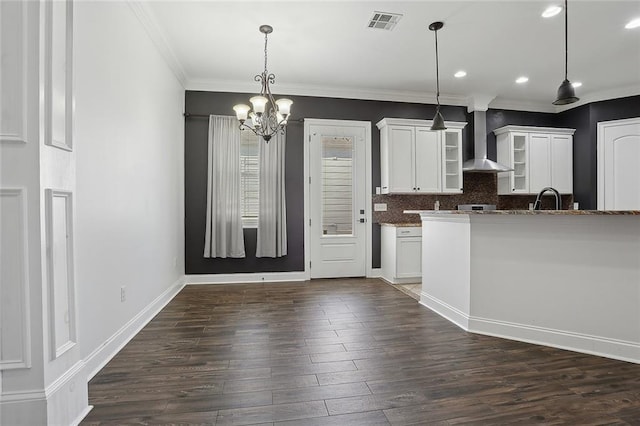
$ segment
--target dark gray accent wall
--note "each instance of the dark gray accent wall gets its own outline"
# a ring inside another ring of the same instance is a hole
[[[559,121],[558,127],[572,128],[576,130],[573,139],[573,187],[574,201],[579,203],[580,209],[595,209],[596,205],[595,182],[597,162],[595,149],[591,153],[590,114],[590,109],[588,104],[565,111],[557,116]]]
[[[207,118],[185,118],[185,269],[187,274],[203,274],[257,272],[283,272],[304,270],[303,140],[304,130],[302,121],[291,121],[287,130],[286,169],[288,256],[279,259],[255,258],[255,230],[245,230],[245,242],[247,257],[243,259],[208,259],[203,257],[206,203],[207,149]],[[490,109],[487,112],[487,126],[488,158],[496,160],[495,129],[507,125],[519,125],[574,128],[574,198],[583,209],[595,209],[597,201],[597,151],[597,122],[640,116],[640,95],[595,103],[571,109],[559,114]],[[375,187],[380,186],[379,130],[374,125],[384,117],[423,119],[432,119],[436,106],[422,104],[297,96],[293,96],[293,119],[309,118],[369,121],[372,127],[372,188],[368,189],[375,194]],[[246,103],[250,95],[237,93],[187,91],[185,95],[185,111],[194,114],[210,114],[233,115],[232,106],[238,103]],[[463,133],[463,160],[473,157],[473,114],[467,113],[465,107],[443,106],[442,112],[447,121],[469,121]],[[373,223],[373,249],[372,268],[380,267],[380,226]]]
[[[487,138],[488,147],[487,148],[487,156],[491,159],[495,160],[497,155],[496,146],[496,137],[493,131],[501,127],[508,125],[538,126],[541,127],[557,127],[557,115],[553,113],[528,112],[511,110],[489,109],[486,114]]]
[[[201,274],[304,271],[303,170],[303,144],[304,128],[302,122],[292,121],[287,127],[286,172],[288,255],[279,259],[255,258],[255,230],[245,230],[246,259],[211,259],[203,257],[206,205],[207,149],[207,137],[208,119],[194,117],[185,119],[185,274]],[[375,194],[375,187],[380,185],[379,131],[374,124],[386,117],[420,119],[431,119],[435,113],[435,106],[422,104],[297,96],[289,96],[294,102],[292,120],[306,118],[369,121],[372,127],[372,188],[368,189]],[[232,105],[248,102],[249,94],[214,92],[187,91],[185,95],[185,111],[192,114],[210,114],[233,115]],[[443,106],[441,111],[447,121],[466,121],[466,107]],[[374,224],[372,241],[373,249],[372,268],[380,267],[380,228]],[[465,129],[463,136],[463,142],[468,133]]]
[[[562,127],[575,128],[574,143],[574,200],[578,202],[581,209],[597,209],[597,126],[598,122],[640,117],[640,96],[627,97],[596,102],[565,111],[558,115],[558,125]]]

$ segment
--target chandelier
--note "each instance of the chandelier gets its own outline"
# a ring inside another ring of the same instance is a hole
[[[268,25],[261,25],[259,29],[261,33],[265,34],[264,61],[264,71],[260,74],[255,76],[254,80],[261,83],[261,89],[260,94],[249,99],[253,107],[253,112],[247,104],[237,104],[233,108],[240,123],[240,130],[249,129],[267,142],[278,132],[284,133],[284,129],[287,123],[293,101],[286,98],[274,100],[269,84],[275,83],[275,75],[268,72],[267,67],[267,37],[274,29]],[[250,124],[245,124],[248,117],[252,120]],[[273,109],[275,105],[278,109]]]

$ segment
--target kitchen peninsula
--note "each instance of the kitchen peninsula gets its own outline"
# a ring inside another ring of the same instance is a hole
[[[420,303],[448,319],[467,331],[572,350],[640,363],[640,211],[526,210],[468,211],[414,211],[404,213],[419,214],[422,221],[422,287]]]

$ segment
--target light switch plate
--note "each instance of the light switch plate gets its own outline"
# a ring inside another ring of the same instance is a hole
[[[387,204],[385,203],[374,203],[374,211],[387,211]]]

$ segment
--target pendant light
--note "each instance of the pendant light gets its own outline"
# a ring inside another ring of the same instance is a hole
[[[555,105],[564,105],[573,103],[579,100],[575,95],[575,90],[570,82],[567,77],[568,59],[568,11],[567,6],[568,0],[565,0],[565,8],[564,12],[565,16],[565,76],[564,80],[559,87],[557,93],[557,99],[552,103]]]
[[[436,92],[436,98],[437,104],[436,111],[431,128],[431,130],[446,130],[444,119],[440,111],[439,94],[439,73],[438,50],[438,44],[437,31],[443,27],[443,22],[438,21],[430,24],[428,28],[435,33],[435,42],[436,64],[436,83],[437,87]]]

